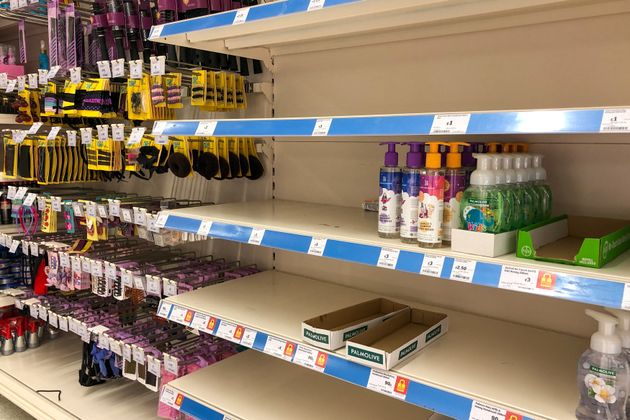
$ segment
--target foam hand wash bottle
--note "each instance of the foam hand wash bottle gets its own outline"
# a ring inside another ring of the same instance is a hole
[[[598,331],[592,335],[589,348],[584,352],[578,362],[578,372],[577,377],[580,400],[575,413],[578,420],[596,419],[609,420],[621,420],[626,419],[626,403],[628,392],[628,361],[622,351],[622,345],[620,337],[616,334],[615,327],[617,320],[612,316],[589,309],[585,309],[586,314],[598,321]]]
[[[398,154],[395,149],[398,143],[392,142],[380,143],[388,146],[388,150],[385,155],[384,164],[380,169],[379,184],[380,186],[379,203],[378,236],[385,238],[398,238],[400,234],[401,183],[401,169],[398,165]]]

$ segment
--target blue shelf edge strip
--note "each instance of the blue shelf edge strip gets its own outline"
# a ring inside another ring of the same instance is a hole
[[[238,10],[232,10],[196,18],[165,24],[157,39],[168,36],[179,35],[197,31],[213,29],[233,25]],[[286,0],[250,7],[246,19],[241,23],[246,23],[298,13],[307,12],[310,4],[310,0]],[[322,8],[327,8],[357,2],[361,0],[326,0]],[[154,33],[152,27],[150,37],[151,40]]]
[[[469,419],[475,401],[469,398],[417,382],[409,379],[406,396],[404,400],[408,403],[448,416],[458,419]],[[336,355],[328,353],[326,364],[323,373],[337,379],[368,389],[368,384],[372,368],[350,361]],[[223,420],[223,415],[185,396],[181,406],[181,411],[199,418],[215,420]],[[265,345],[269,336],[285,341],[289,341],[278,337],[256,330],[256,337],[253,344],[252,349],[265,353]],[[533,420],[528,417],[509,412],[511,417],[504,420]],[[294,348],[290,362],[295,363],[293,359],[298,345],[320,350],[316,348],[299,342],[293,342]],[[222,320],[215,317],[216,322],[211,334],[216,336]],[[174,303],[166,318],[170,319],[176,305]],[[190,326],[191,322],[180,322],[186,326]],[[396,376],[397,372],[387,372]]]
[[[623,283],[578,276],[560,272],[550,272],[556,281],[551,289],[535,287],[532,291],[525,292],[567,300],[613,308],[622,308],[625,285]],[[378,246],[360,244],[329,239],[326,245],[322,256],[334,259],[373,266],[377,265],[382,248]],[[266,230],[260,246],[307,254],[313,238],[309,236],[270,230]],[[252,227],[217,222],[213,222],[208,236],[225,240],[248,243],[253,230]],[[499,288],[503,265],[477,261],[471,283],[477,285]],[[419,249],[418,253],[401,249],[396,265],[395,270],[418,274],[420,273],[425,255]],[[165,228],[197,234],[202,221],[169,214]],[[451,276],[455,257],[445,257],[439,278],[452,281]],[[463,258],[474,259],[473,255]]]
[[[418,114],[371,116],[313,117],[304,118],[248,119],[189,121],[159,121],[160,129],[153,134],[194,136],[200,123],[208,121],[218,121],[212,135],[217,136],[266,137],[310,137],[316,135],[325,137],[346,136],[399,136],[422,135],[481,135],[504,134],[528,134],[607,133],[628,132],[627,127],[620,126],[618,131],[610,120],[615,117],[611,114],[606,115],[606,110],[623,110],[628,108],[612,108],[603,109],[570,109],[482,112],[470,113],[470,119],[451,131],[439,130],[434,128],[434,119],[460,114]],[[331,120],[328,128],[315,135],[316,126],[329,119]],[[605,118],[608,126],[601,125]]]

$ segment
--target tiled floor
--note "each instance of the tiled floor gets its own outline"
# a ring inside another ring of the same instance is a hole
[[[0,396],[0,420],[30,420],[35,419],[27,413],[22,410],[18,407],[2,396]]]

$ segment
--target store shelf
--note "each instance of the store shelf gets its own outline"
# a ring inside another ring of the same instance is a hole
[[[139,384],[123,380],[108,382],[104,384],[91,387],[82,387],[78,381],[78,372],[81,365],[83,344],[79,338],[71,334],[62,334],[58,339],[46,342],[38,348],[0,357],[0,394],[36,418],[55,420],[77,419],[106,420],[114,418],[135,419],[157,419],[156,413],[158,400],[157,395]],[[57,392],[36,393],[36,390],[61,390],[61,400],[57,402]]]
[[[321,117],[213,120],[187,120],[155,121],[153,128],[153,134],[192,136],[290,137],[310,137],[391,136],[443,135],[508,134],[625,133],[630,132],[627,121],[630,120],[630,107],[598,108],[468,112],[360,116],[343,116]],[[610,124],[610,119],[618,117],[621,113],[624,122]]]
[[[18,125],[18,123],[16,123],[15,119],[17,115],[11,114],[0,114],[0,125]]]
[[[165,226],[169,229],[197,233],[203,221],[212,221],[208,236],[239,242],[258,244],[263,246],[403,271],[486,286],[617,308],[630,309],[630,252],[625,253],[601,269],[595,269],[542,262],[517,258],[514,254],[492,258],[454,252],[447,248],[425,250],[414,244],[405,244],[396,239],[380,239],[376,232],[377,214],[354,208],[277,200],[258,202],[235,203],[166,211],[161,213],[168,215]],[[521,269],[523,282],[506,282],[504,271],[511,268]],[[543,288],[538,285],[536,280],[541,273],[550,273],[555,279],[555,284],[550,287]],[[467,262],[465,271],[453,273],[453,267],[462,260]],[[399,254],[386,264],[384,253]],[[534,278],[534,282],[525,282],[526,277]]]
[[[173,389],[162,394],[163,402],[169,396],[173,402],[172,406],[187,414],[200,419],[223,419],[226,414],[230,419],[263,420],[293,419],[310,420],[341,418],[348,420],[381,419],[418,420],[429,419],[431,412],[395,400],[324,376],[254,351],[246,351],[171,382],[166,387]],[[178,400],[179,405],[173,403]]]
[[[271,66],[271,58],[278,55],[334,48],[352,47],[440,35],[477,31],[617,13],[628,9],[628,5],[620,1],[594,1],[568,2],[564,0],[517,0],[503,1],[485,0],[472,2],[465,0],[402,0],[396,1],[362,0],[287,0],[152,27],[150,37],[153,41],[220,52],[230,52],[237,55],[261,59]]]
[[[160,313],[175,321],[274,355],[274,349],[267,343],[292,343],[293,352],[280,353],[278,357],[297,364],[303,359],[295,355],[311,352],[317,359],[319,351],[328,354],[323,373],[365,388],[371,388],[377,374],[390,375],[391,384],[402,378],[410,380],[405,394],[397,394],[391,390],[382,392],[410,403],[457,419],[468,419],[471,414],[477,414],[482,403],[494,409],[502,420],[508,411],[522,417],[565,419],[572,418],[577,401],[575,381],[575,366],[580,354],[587,346],[587,340],[515,324],[431,307],[412,302],[405,302],[415,307],[449,313],[449,330],[446,335],[411,359],[388,372],[374,369],[345,360],[342,349],[333,354],[301,343],[301,321],[334,310],[374,298],[375,294],[280,272],[269,271],[165,299],[161,302]],[[235,339],[233,335],[239,325],[243,331],[241,340]],[[489,417],[472,416],[477,419]]]

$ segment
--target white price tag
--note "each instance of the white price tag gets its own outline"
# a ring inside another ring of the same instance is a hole
[[[27,7],[28,5],[28,0],[18,0],[18,8],[20,8]]]
[[[130,271],[122,269],[121,270],[121,284],[126,287],[132,287],[133,285],[133,275]]]
[[[23,203],[23,205],[29,207],[33,205],[37,197],[38,196],[34,193],[28,193],[28,194]]]
[[[104,204],[99,204],[98,206],[97,204],[98,216],[103,219],[108,219],[107,208]]]
[[[392,397],[394,397],[405,401],[409,384],[409,380],[405,378],[390,373],[372,369],[370,375],[367,388]]]
[[[100,78],[108,79],[112,77],[111,67],[110,66],[110,62],[106,60],[102,60],[97,62],[98,69]]]
[[[164,360],[165,370],[175,375],[179,375],[178,366],[178,358],[170,356],[166,354],[164,354]]]
[[[191,322],[190,327],[197,330],[211,334],[214,330],[217,321],[216,318],[210,316],[206,314],[200,313],[195,313],[195,314]],[[168,319],[172,320],[172,316]]]
[[[48,315],[48,321],[51,327],[58,328],[59,328],[59,319],[57,314],[53,312],[49,312]]]
[[[162,292],[161,285],[162,287],[162,282],[160,277],[150,275],[146,275],[146,292],[156,296],[161,296]]]
[[[237,9],[236,12],[232,25],[237,25],[245,23],[247,19],[247,17],[249,13],[250,8],[246,6],[246,8]]]
[[[150,355],[147,356],[147,361],[148,371],[158,377],[161,377],[161,361],[157,359]]]
[[[530,292],[536,289],[539,271],[538,269],[534,269],[518,267],[503,266],[502,269],[499,282],[499,288]]]
[[[7,198],[10,200],[14,200],[17,193],[17,187],[13,186],[8,186]]]
[[[265,233],[265,229],[253,228],[248,241],[249,244],[257,245],[261,245],[262,242],[264,238]]]
[[[98,334],[97,339],[97,346],[102,349],[109,350],[110,350],[109,343],[109,339],[107,335],[105,334]]]
[[[39,318],[45,321],[48,320],[48,311],[45,307],[40,305],[39,307],[38,305],[38,312]]]
[[[202,221],[199,228],[197,232],[197,234],[201,236],[206,237],[208,236],[212,226],[213,222],[211,221]]]
[[[477,401],[473,401],[469,417],[469,420],[518,420],[522,419],[522,416],[508,411],[504,409],[498,408],[491,405],[485,403],[481,403]]]
[[[216,336],[220,337],[233,342],[239,343],[243,332],[243,328],[234,323],[223,320],[221,320],[217,329]],[[237,330],[239,331],[237,335]]]
[[[17,81],[16,79],[12,79],[7,81],[6,92],[6,93],[10,93],[14,91],[16,87]]]
[[[37,199],[37,207],[38,211],[42,211],[45,210],[46,202],[46,201],[45,197],[41,196],[38,196]]]
[[[160,402],[174,409],[179,411],[184,398],[182,394],[176,391],[172,388],[168,386],[165,386],[162,391],[160,398]]]
[[[118,200],[113,200],[109,199],[108,202],[108,206],[109,214],[114,217],[119,217],[120,215],[120,201]]]
[[[52,127],[51,127],[49,132],[47,136],[47,140],[54,140],[60,132],[61,128],[60,126],[54,126]]]
[[[9,250],[9,253],[16,253],[17,250],[20,244],[20,241],[16,240],[12,240]]]
[[[124,360],[128,361],[132,361],[132,349],[130,345],[126,344],[123,343],[123,356]]]
[[[84,145],[90,145],[92,142],[92,128],[88,127],[84,128],[80,128],[81,136],[81,143]]]
[[[155,144],[160,145],[168,145],[169,143],[169,139],[168,135],[160,134],[154,136],[154,140]]]
[[[162,25],[155,25],[151,27],[151,29],[149,37],[150,40],[154,40],[156,38],[160,37],[161,34],[164,28],[164,24],[160,24]]]
[[[66,132],[68,146],[73,147],[75,147],[77,143],[76,142],[77,136],[77,132],[74,130],[70,130]]]
[[[293,362],[297,364],[319,372],[323,372],[326,366],[328,355],[324,352],[298,344],[298,345]]]
[[[133,213],[131,209],[125,208],[121,208],[120,210],[122,217],[123,221],[126,223],[133,223]]]
[[[48,70],[44,69],[38,69],[38,84],[41,86],[46,86],[48,82]]]
[[[109,134],[109,126],[107,125],[97,125],[97,136],[99,141],[104,142],[108,140]]]
[[[197,136],[213,136],[217,126],[218,122],[216,121],[202,121],[200,122],[199,122],[196,130],[194,135]]]
[[[143,62],[144,61],[140,60],[129,61],[130,78],[133,79],[142,79],[143,75]]]
[[[27,257],[29,254],[29,242],[25,240],[22,240],[21,243],[22,249],[23,255],[24,253]]]
[[[2,73],[0,73],[0,89],[5,89],[7,88],[8,80],[8,76],[6,72]]]
[[[322,256],[324,254],[327,242],[327,238],[313,237],[310,244],[308,252],[309,255]]]
[[[77,202],[73,202],[72,205],[73,211],[76,217],[83,217],[84,213],[83,208],[83,203]]]
[[[257,331],[249,328],[245,328],[242,339],[241,340],[241,345],[251,348],[253,348],[257,335]]]
[[[115,264],[107,262],[105,262],[105,276],[107,279],[116,280],[117,276],[117,269]]]
[[[60,262],[60,266],[63,268],[71,268],[70,258],[69,254],[64,252],[60,252],[59,255]]]
[[[35,122],[37,123],[33,123],[33,124],[26,133],[28,134],[26,135],[31,135],[36,134],[43,125],[43,122]]]
[[[150,59],[150,71],[152,76],[163,75],[165,74],[165,64],[166,56],[151,56]]]
[[[125,76],[125,60],[121,58],[122,59],[112,60],[111,63],[111,69],[112,77],[115,78],[121,78]]]
[[[22,200],[25,196],[28,190],[28,187],[19,187],[17,190],[17,191],[14,198],[17,200]]]
[[[600,132],[607,133],[630,132],[630,109],[608,109],[604,110],[600,127]]]
[[[425,254],[423,260],[421,268],[420,273],[421,274],[434,277],[440,277],[443,265],[446,257],[442,256]]]
[[[30,253],[31,255],[36,257],[39,256],[39,247],[37,243],[33,242],[31,242],[30,245]]]
[[[59,329],[66,332],[70,331],[69,330],[69,326],[67,317],[63,316],[60,316],[58,317]]]
[[[11,130],[12,136],[13,141],[18,144],[23,142],[27,134],[27,130]]]
[[[430,132],[431,135],[450,134],[466,134],[471,116],[471,114],[439,114],[434,116],[434,118]]]
[[[146,210],[147,209],[134,207],[133,209],[134,219],[134,224],[142,226],[146,226]]]
[[[152,129],[152,133],[154,136],[159,135],[161,135],[166,127],[167,122],[165,121],[155,121]]]
[[[145,354],[143,349],[137,346],[133,345],[132,344],[133,354],[133,360],[138,363],[142,365],[146,364],[145,363]]]
[[[24,308],[24,304],[22,300],[18,298],[16,298],[14,303],[16,308],[20,310]]]
[[[95,202],[87,202],[86,205],[86,213],[88,217],[96,217],[97,213],[97,207]]]
[[[77,84],[81,82],[82,75],[81,74],[81,67],[73,67],[75,68],[70,68],[70,79],[71,83]]]
[[[48,69],[47,75],[47,79],[49,80],[54,78],[58,75],[57,74],[61,68],[59,65],[57,65],[51,67],[49,71]]]
[[[167,319],[173,305],[170,303],[163,300],[161,300],[160,303],[157,314],[159,317]]]
[[[477,261],[455,258],[450,276],[450,280],[454,280],[467,283],[472,283],[476,266]]]
[[[100,261],[92,260],[91,267],[91,275],[99,278],[102,278],[104,273],[103,272],[103,263]]]
[[[134,127],[129,137],[129,139],[127,145],[135,145],[140,143],[147,128],[143,127]]]
[[[86,323],[81,323],[78,331],[82,341],[86,343],[90,343],[91,339],[91,333],[87,327]]]
[[[27,75],[28,79],[28,85],[29,89],[37,89],[38,87],[38,74],[36,73],[31,73]]]
[[[147,214],[146,216],[147,224],[147,231],[155,233],[159,233],[159,229],[156,225],[157,217],[151,214]]]
[[[183,307],[174,306],[171,311],[169,319],[174,322],[182,324],[188,326],[192,321],[195,314],[194,312]]]
[[[19,8],[19,1],[17,0],[10,0],[9,5],[10,10],[15,10]]]
[[[18,92],[22,92],[22,91],[26,90],[26,81],[27,77],[24,75],[20,75],[22,76],[17,76],[17,86]]]
[[[34,303],[29,306],[29,310],[30,316],[34,318],[38,318],[39,313],[38,306],[40,306]]]
[[[168,219],[168,214],[163,213],[159,213],[156,220],[155,224],[158,229],[160,229],[165,227]]]
[[[174,296],[178,294],[178,285],[176,281],[171,280],[167,279],[163,279],[163,285],[164,295],[167,296]]]
[[[395,269],[396,267],[400,252],[399,249],[386,248],[382,248],[379,257],[377,264],[378,267],[390,269]]]
[[[109,347],[111,351],[119,356],[122,356],[122,349],[121,342],[110,337],[109,340]]]
[[[124,124],[113,124],[111,125],[112,133],[112,139],[115,141],[124,141]]]
[[[72,256],[70,257],[71,265],[71,269],[73,273],[80,274],[82,273],[81,266],[81,261],[79,257]]]
[[[144,291],[145,289],[144,283],[145,277],[143,276],[138,275],[134,275],[133,278],[133,288],[135,288]]]
[[[317,119],[312,134],[312,136],[327,136],[331,125],[332,123],[332,118],[320,118],[322,119]]]
[[[84,274],[85,273],[91,274],[91,270],[92,264],[90,259],[84,257],[80,257],[81,265],[81,270]]]
[[[291,361],[296,348],[296,344],[291,342],[286,341],[272,336],[268,336],[266,343],[264,347],[264,353],[283,359],[287,361]]]

